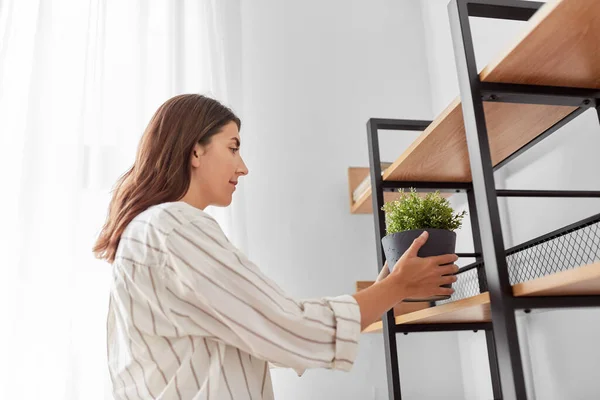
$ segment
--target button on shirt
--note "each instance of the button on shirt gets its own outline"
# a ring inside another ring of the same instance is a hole
[[[299,301],[291,298],[242,253],[230,243],[216,221],[207,213],[183,202],[173,202],[153,206],[136,217],[126,228],[121,238],[114,263],[107,324],[108,363],[115,399],[215,399],[273,399],[270,366],[293,368],[300,376],[308,368],[350,370],[356,356],[360,331],[360,310],[354,297],[347,295]]]

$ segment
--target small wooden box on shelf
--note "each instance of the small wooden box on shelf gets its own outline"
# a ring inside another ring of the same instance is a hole
[[[350,201],[350,209],[352,214],[370,214],[372,211],[372,205],[370,179],[369,178],[370,171],[368,167],[349,167],[348,171],[349,197]],[[384,192],[384,201],[387,202],[392,201],[400,197],[399,193],[391,192]],[[392,163],[387,164],[383,164],[381,168],[385,168]]]

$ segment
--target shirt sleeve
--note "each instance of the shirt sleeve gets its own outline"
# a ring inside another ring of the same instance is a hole
[[[361,319],[360,308],[352,295],[298,301],[289,297],[254,264],[229,242],[216,222],[207,217],[182,224],[172,232],[166,241],[167,253],[165,262],[169,277],[166,286],[172,318],[180,331],[186,334],[210,337],[277,365],[292,368],[300,375],[308,368],[325,368],[349,371],[353,365],[357,352]]]

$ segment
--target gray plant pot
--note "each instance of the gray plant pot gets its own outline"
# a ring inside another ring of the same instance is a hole
[[[391,272],[396,263],[411,245],[415,239],[421,235],[424,230],[429,233],[429,237],[426,243],[420,249],[418,253],[418,257],[425,257],[442,255],[455,253],[456,233],[452,231],[441,229],[420,229],[418,230],[409,230],[388,235],[382,238],[382,243],[388,266]],[[447,299],[451,296],[434,296],[429,298],[405,299],[406,302],[429,302]],[[442,285],[445,287],[451,287],[451,285]]]

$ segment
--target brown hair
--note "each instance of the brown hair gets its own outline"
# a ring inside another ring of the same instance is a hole
[[[235,122],[239,129],[241,125],[240,119],[229,109],[215,100],[201,95],[187,94],[176,96],[168,100],[158,108],[144,132],[139,144],[134,164],[117,182],[114,189],[106,221],[93,248],[96,257],[113,263],[120,238],[127,225],[140,213],[150,207],[164,202],[177,201],[183,197],[189,188],[191,173],[189,160],[196,142],[205,145],[209,143],[212,136],[219,132],[221,128],[230,122]]]

